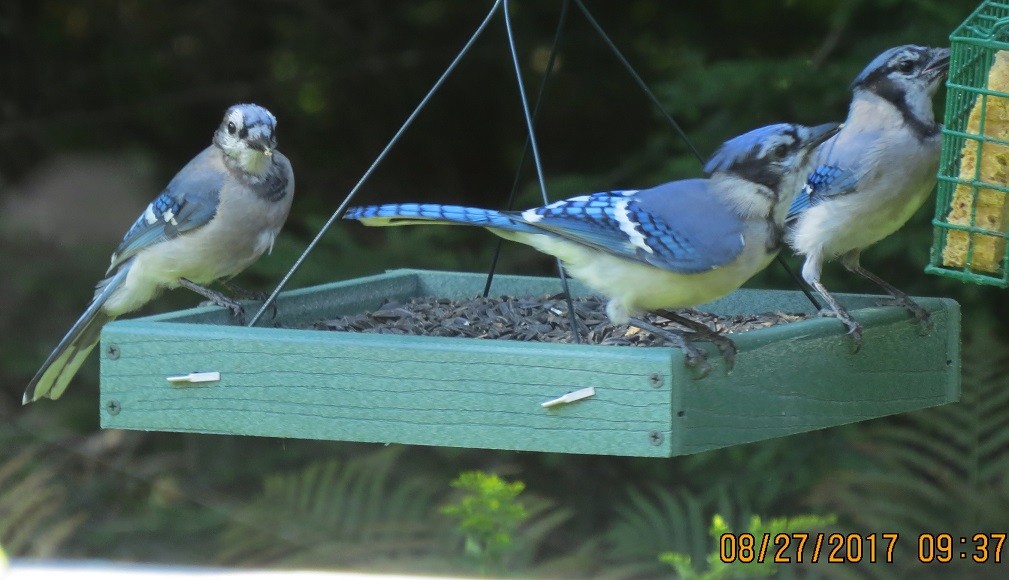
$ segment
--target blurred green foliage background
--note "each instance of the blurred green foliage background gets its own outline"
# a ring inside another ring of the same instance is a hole
[[[1001,290],[964,285],[923,274],[931,238],[929,203],[902,230],[864,254],[863,264],[914,294],[950,296],[962,302],[965,329],[964,402],[935,410],[670,460],[501,452],[98,430],[96,361],[89,362],[62,400],[20,407],[21,390],[86,302],[116,242],[142,208],[189,158],[207,145],[223,111],[234,102],[255,101],[278,117],[280,148],[293,162],[298,186],[292,215],[274,251],[235,282],[270,291],[466,40],[492,3],[443,0],[273,0],[178,2],[127,0],[7,0],[0,5],[0,414],[0,543],[13,555],[470,573],[484,569],[466,558],[465,535],[441,509],[457,498],[449,483],[462,471],[483,470],[525,483],[523,520],[493,573],[548,576],[646,577],[671,571],[658,554],[675,551],[702,563],[711,548],[707,530],[716,512],[742,530],[751,516],[836,515],[840,529],[903,533],[899,568],[865,567],[859,574],[945,574],[957,568],[916,567],[912,553],[919,530],[959,533],[1009,529],[1009,382],[1006,378],[1008,301]],[[962,0],[590,1],[590,9],[704,155],[729,137],[765,123],[843,120],[850,81],[876,53],[902,43],[948,46],[948,35],[978,4]],[[549,193],[554,198],[611,188],[635,188],[700,173],[698,163],[578,12],[572,10],[537,128]],[[501,18],[497,19],[356,199],[360,202],[435,201],[502,207],[510,190],[526,137]],[[404,228],[373,230],[338,222],[292,281],[292,288],[403,267],[482,271],[488,267],[496,240],[484,231],[461,228]],[[513,20],[530,95],[539,88],[562,2],[513,0]],[[505,245],[500,271],[549,275],[552,261],[523,246]],[[877,292],[836,265],[827,267],[825,283],[831,290]],[[527,163],[522,170],[519,206],[538,204],[536,177]],[[145,313],[194,305],[199,298],[175,291],[154,302]],[[755,287],[792,288],[792,282],[774,265],[750,283]]]

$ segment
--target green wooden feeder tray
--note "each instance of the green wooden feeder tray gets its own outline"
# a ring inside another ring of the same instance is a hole
[[[676,348],[584,345],[233,326],[222,309],[206,307],[108,324],[101,338],[101,424],[106,428],[226,434],[592,454],[668,457],[799,433],[954,402],[960,395],[959,306],[953,299],[917,298],[931,313],[935,328],[924,337],[902,308],[875,306],[878,296],[841,295],[864,328],[864,348],[856,355],[838,320],[818,318],[735,334],[739,352],[731,375],[713,346],[709,350],[712,373],[696,380]],[[471,297],[481,293],[486,275],[397,269],[380,275],[282,293],[278,300],[280,323],[298,325],[378,308],[387,299],[404,300],[414,296]],[[799,291],[741,290],[702,308],[717,314],[808,311],[809,305]],[[502,275],[495,278],[494,294],[515,296],[557,293],[557,279]],[[220,372],[217,382],[171,383],[167,378],[199,371]],[[541,403],[592,386],[593,397],[545,409]],[[587,295],[585,287],[573,282],[572,292]]]

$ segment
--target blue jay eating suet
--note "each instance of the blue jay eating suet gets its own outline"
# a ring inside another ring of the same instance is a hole
[[[98,342],[102,326],[117,317],[140,308],[163,289],[184,286],[239,314],[242,306],[203,285],[235,276],[269,250],[287,217],[293,199],[294,177],[289,160],[276,149],[276,119],[268,110],[253,104],[240,104],[228,108],[210,146],[186,164],[134,223],[112,256],[107,278],[98,283],[93,300],[34,376],[24,394],[24,404],[46,397],[53,399],[60,397],[85,359]]]
[[[948,71],[949,49],[908,45],[891,48],[878,56],[852,81],[853,98],[842,131],[820,146],[813,156],[816,165],[788,212],[788,242],[797,254],[805,255],[802,277],[823,297],[835,314],[847,327],[858,349],[861,345],[861,327],[826,289],[820,280],[823,261],[839,257],[845,268],[870,280],[883,289],[927,327],[928,313],[904,293],[861,266],[858,259],[862,250],[898,230],[925,201],[935,185],[940,152],[940,125],[933,119],[932,98]]]
[[[700,363],[708,370],[703,352],[691,344],[686,334],[658,328],[636,317],[647,311],[655,312],[693,330],[695,335],[718,344],[730,367],[735,352],[733,343],[705,326],[666,310],[707,303],[734,290],[767,265],[780,249],[786,210],[811,167],[807,162],[812,149],[837,132],[839,125],[833,123],[812,127],[789,124],[778,124],[760,128],[725,142],[704,167],[710,178],[677,181],[642,190],[612,191],[580,196],[520,212],[505,212],[448,205],[407,203],[351,208],[344,217],[374,226],[433,223],[481,226],[504,238],[522,243],[559,258],[572,275],[609,298],[607,314],[615,324],[631,321],[636,326],[660,334],[684,350],[692,367]]]

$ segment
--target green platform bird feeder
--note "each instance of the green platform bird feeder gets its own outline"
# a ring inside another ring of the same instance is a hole
[[[377,310],[386,302],[419,297],[469,298],[481,294],[489,284],[488,275],[404,270],[285,292],[281,289],[325,231],[324,227],[273,292],[279,317],[255,326],[266,304],[248,326],[237,326],[224,309],[208,307],[110,323],[101,335],[101,424],[110,428],[626,456],[671,457],[819,429],[955,402],[960,398],[960,312],[957,302],[943,298],[917,298],[931,316],[934,328],[926,334],[902,309],[878,306],[879,296],[837,295],[864,328],[865,347],[856,354],[837,319],[816,318],[734,334],[739,351],[731,374],[712,345],[705,344],[713,369],[705,378],[695,376],[678,348],[613,346],[451,337],[372,334],[313,329],[312,322]],[[700,308],[716,315],[810,311],[802,292],[742,289]],[[558,279],[500,275],[493,279],[493,295],[541,296],[559,291]],[[507,0],[498,0],[472,38],[340,206],[349,201],[497,11],[508,14]],[[571,0],[628,67],[627,63],[579,0]],[[539,173],[531,111],[524,106],[532,153]],[[585,286],[571,280],[568,296],[579,297],[590,292]],[[519,63],[508,26],[512,57],[520,87]]]

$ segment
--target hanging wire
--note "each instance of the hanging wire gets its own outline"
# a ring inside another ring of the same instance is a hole
[[[683,129],[665,109],[657,97],[641,77],[585,6],[581,0],[574,0],[590,24],[596,31],[639,86],[649,98],[653,104],[666,119],[697,159],[700,164],[704,165],[704,158],[689,139]]]
[[[526,122],[528,137],[529,148],[531,152],[544,205],[549,204],[542,164],[534,129],[533,117],[530,111],[523,80],[510,18],[509,0],[504,0],[504,7],[503,12],[510,52],[520,95],[523,113]],[[572,329],[573,342],[577,344],[581,342],[577,319],[567,277],[561,261],[557,258],[556,263],[568,310],[568,314]]]
[[[570,0],[563,0],[561,11],[551,50],[549,54],[545,70],[532,111],[533,122],[537,121],[548,80],[553,71],[566,23]],[[530,140],[527,134],[519,160],[518,165],[506,206],[507,211],[513,209],[517,194],[523,168],[527,159],[530,145]],[[489,268],[482,296],[486,298],[490,292],[499,259],[503,248],[504,240],[497,237],[496,248]],[[577,330],[575,336],[577,341],[577,334]]]
[[[596,31],[640,87],[681,138],[697,159],[703,167],[704,159],[689,139],[682,128],[665,109],[657,97],[640,76],[585,6],[581,0],[573,0],[590,24]],[[795,282],[817,311],[823,308],[803,280],[792,270],[780,253],[776,257],[777,262]]]
[[[502,4],[503,0],[496,0],[479,26],[460,51],[424,97],[368,168],[362,176],[281,280],[247,325],[251,328],[259,321],[265,312],[276,300],[279,294],[335,221],[344,213],[349,204],[415,119],[448,77],[482,34],[494,15]]]
[[[496,0],[476,30],[453,60],[375,159],[264,302],[248,324],[249,328],[256,325],[328,230],[344,212],[361,188],[446,80],[482,34],[499,8],[504,4],[505,22],[512,59],[516,72],[528,134],[526,145],[523,151],[522,162],[526,157],[526,150],[532,150],[543,201],[548,203],[542,167],[534,134],[533,115],[539,111],[547,79],[553,68],[569,1],[565,0],[561,17],[545,75],[539,91],[533,113],[530,112],[520,71],[508,9],[507,0]],[[591,14],[581,0],[574,0],[590,24],[681,138],[702,165],[703,158],[681,127],[665,109],[659,100]],[[579,339],[567,278],[558,259],[558,271],[567,300],[575,341]],[[779,254],[777,258],[778,262],[793,279],[816,309],[820,309],[821,305]],[[500,252],[500,243],[493,259],[484,291],[485,297],[489,291]],[[518,177],[509,198],[509,209],[512,205],[517,189]]]

